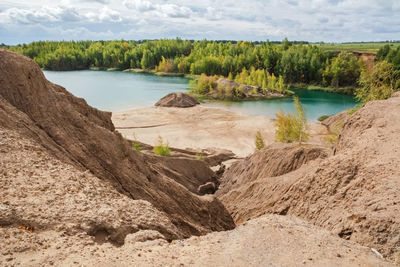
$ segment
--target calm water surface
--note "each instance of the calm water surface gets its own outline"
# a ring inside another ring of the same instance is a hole
[[[102,110],[113,111],[119,111],[137,107],[144,107],[154,105],[157,101],[168,93],[187,90],[189,89],[189,80],[181,77],[161,77],[149,74],[131,73],[116,71],[96,71],[84,70],[82,71],[44,71],[46,78],[52,82],[61,85],[76,96],[84,98],[90,105]]]
[[[352,97],[344,95],[319,91],[315,91],[295,89],[291,89],[299,98],[305,110],[307,118],[311,120],[316,120],[323,115],[332,115],[344,110],[349,109],[354,107],[356,103]],[[265,115],[269,117],[274,117],[274,114],[278,113],[281,109],[286,112],[294,112],[295,110],[292,98],[286,98],[282,99],[266,100],[257,101],[225,102],[212,103],[209,105],[218,106],[223,106],[231,110],[254,115]]]
[[[162,97],[171,92],[184,91],[189,89],[189,80],[181,77],[161,77],[145,74],[118,72],[96,71],[84,70],[86,71],[64,71],[60,72],[52,71],[44,71],[47,79],[63,86],[76,96],[84,98],[91,105],[102,110],[115,111],[125,110],[131,108],[150,106],[157,102]],[[298,90],[294,90],[305,108],[308,119],[314,120],[323,115],[335,114],[343,110],[354,107],[355,103],[354,99],[348,96],[318,91]],[[206,104],[210,106],[221,107],[247,114],[260,115],[265,115],[271,117],[281,109],[287,112],[294,111],[293,102],[291,98],[281,99],[257,101],[231,102],[213,102]]]

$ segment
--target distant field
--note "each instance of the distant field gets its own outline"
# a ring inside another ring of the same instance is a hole
[[[316,45],[321,47],[323,49],[331,51],[341,51],[346,50],[344,51],[360,52],[364,52],[375,53],[383,46],[387,44],[389,44],[392,46],[400,46],[400,43],[376,43],[373,42],[369,43],[344,43],[338,44],[334,43],[316,44]]]

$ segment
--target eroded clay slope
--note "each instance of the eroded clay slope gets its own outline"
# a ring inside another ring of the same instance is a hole
[[[335,154],[325,159],[318,159],[309,162],[293,172],[273,177],[268,173],[262,176],[258,176],[258,172],[251,169],[233,169],[224,174],[221,187],[225,188],[220,198],[237,222],[242,222],[266,213],[293,214],[332,231],[343,238],[353,240],[363,245],[375,248],[382,254],[400,264],[400,142],[400,97],[393,97],[387,100],[371,102],[351,116],[346,122],[340,135]],[[241,164],[250,166],[259,160],[256,155],[247,159]],[[240,183],[233,184],[229,181],[239,179]],[[245,181],[239,177],[248,177]],[[268,162],[268,154],[264,161]]]
[[[230,167],[225,173],[222,179],[222,183],[216,195],[223,195],[229,191],[235,184],[240,185],[246,183],[265,177],[273,177],[288,173],[297,169],[307,162],[320,158],[326,158],[330,152],[328,149],[321,146],[305,144],[289,144],[275,143],[262,150],[256,152],[242,161],[239,161]]]
[[[233,228],[234,224],[229,214],[218,200],[214,198],[203,198],[195,195],[172,179],[152,168],[151,163],[146,162],[142,154],[133,150],[129,142],[123,139],[121,135],[114,131],[110,113],[100,111],[91,107],[82,99],[77,98],[68,92],[62,87],[48,82],[39,67],[30,59],[8,51],[0,50],[0,126],[13,130],[26,137],[30,137],[44,147],[53,155],[63,162],[72,164],[82,171],[88,169],[97,177],[110,184],[115,189],[133,199],[140,199],[149,201],[156,208],[167,215],[183,236],[187,236],[203,234],[213,230],[224,230]]]

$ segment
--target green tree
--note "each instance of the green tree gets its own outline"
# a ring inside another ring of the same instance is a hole
[[[376,59],[379,60],[385,60],[391,49],[389,44],[387,44],[385,45],[379,49],[376,55]]]
[[[145,49],[143,53],[143,56],[141,60],[141,65],[142,69],[148,69],[152,67],[153,65],[153,56],[152,52],[146,49]]]
[[[338,56],[332,59],[329,65],[327,65],[323,74],[324,81],[326,85],[332,86],[336,88],[340,86],[349,86],[356,85],[361,72],[363,68],[362,60],[357,60],[353,54],[349,52],[341,52]]]
[[[283,92],[282,93],[286,91],[286,88],[284,84],[283,77],[281,76],[279,76],[276,88],[279,92]]]
[[[393,64],[383,61],[376,64],[371,71],[363,71],[360,78],[359,83],[361,87],[356,89],[356,98],[363,103],[373,100],[377,100],[386,99],[390,97],[393,92],[400,90],[400,72],[394,69]]]

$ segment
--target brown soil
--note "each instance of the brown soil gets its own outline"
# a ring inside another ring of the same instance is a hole
[[[297,144],[281,144],[275,143],[260,151],[258,151],[245,159],[234,164],[225,172],[221,181],[222,185],[219,189],[217,195],[221,196],[229,192],[234,185],[239,185],[257,180],[266,177],[276,177],[288,173],[297,169],[308,162],[318,158],[326,158],[331,152],[326,148],[321,146],[305,144],[301,145]]]
[[[196,105],[200,104],[197,100],[197,99],[192,96],[189,95],[181,92],[177,93],[171,93],[165,96],[158,101],[155,105],[155,106],[168,107],[174,107],[183,108],[192,107]]]
[[[400,150],[399,146],[400,126],[400,113],[394,111],[400,110],[400,97],[393,97],[388,100],[370,102],[351,116],[345,123],[335,150],[335,154],[324,159],[320,158],[305,164],[297,170],[275,177],[270,172],[260,176],[254,169],[261,170],[265,167],[258,153],[237,164],[253,167],[246,169],[241,169],[233,167],[222,178],[220,198],[238,223],[260,216],[266,213],[290,214],[299,216],[317,225],[325,228],[345,239],[355,241],[360,244],[374,248],[398,264],[400,263],[400,215],[400,170]],[[270,156],[266,147],[264,159],[268,160]],[[285,161],[287,156],[282,154],[280,160]],[[238,179],[238,183],[231,183]]]

